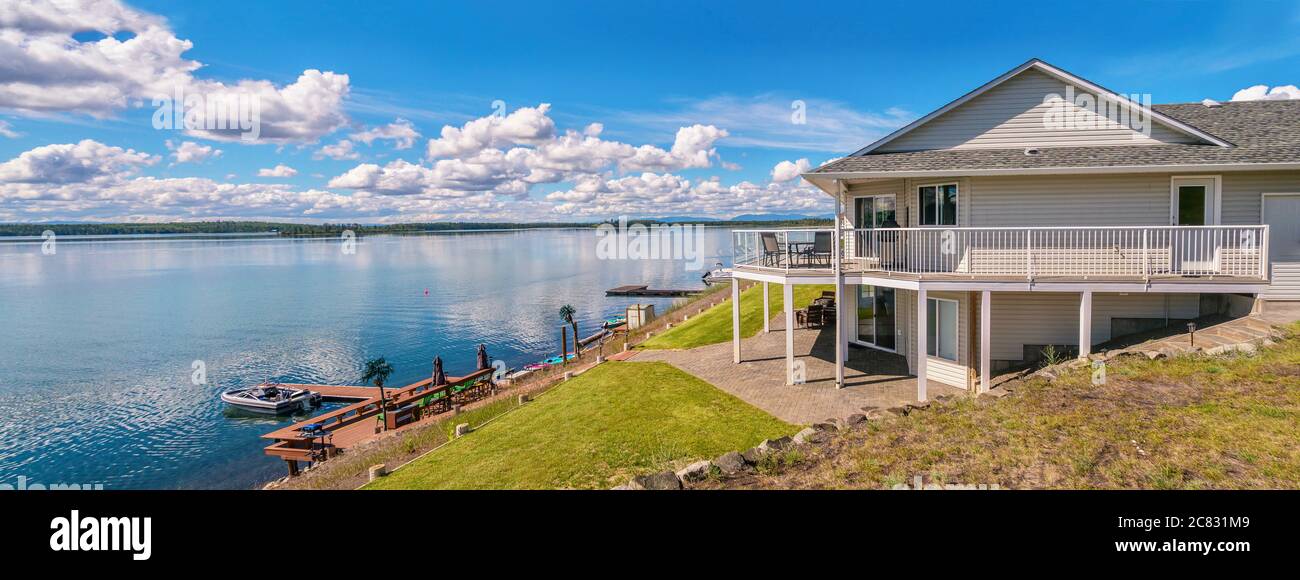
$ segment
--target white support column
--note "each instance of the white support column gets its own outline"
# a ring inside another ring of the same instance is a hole
[[[787,385],[794,385],[794,326],[795,324],[793,302],[793,281],[787,280],[783,287],[783,300],[785,312],[786,340],[786,349]]]
[[[835,280],[835,293],[836,307],[835,342],[836,388],[844,388],[845,363],[847,351],[844,327],[844,304],[845,298],[844,279],[841,267],[841,257],[840,253],[842,242],[840,235],[843,218],[842,211],[843,205],[841,196],[843,192],[843,182],[840,182],[839,194],[836,198],[835,227],[832,239],[832,263]]]
[[[991,291],[985,290],[981,292],[980,319],[980,381],[979,392],[988,392],[991,387]]]
[[[733,314],[732,318],[733,326],[733,362],[737,364],[741,362],[741,347],[740,304],[740,285],[739,280],[733,277],[732,280],[732,294]]]
[[[916,367],[917,371],[917,399],[922,402],[927,400],[927,373],[928,349],[927,345],[928,337],[928,307],[927,302],[928,296],[927,291],[922,285],[917,292],[917,342],[918,346]]]
[[[762,283],[763,301],[763,322],[764,326],[763,331],[765,335],[770,332],[770,317],[771,319],[769,300],[769,283],[765,281]]]
[[[1082,291],[1079,316],[1079,358],[1085,358],[1089,357],[1091,346],[1092,299],[1092,290]]]

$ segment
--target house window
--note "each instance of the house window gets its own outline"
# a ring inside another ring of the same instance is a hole
[[[957,362],[957,332],[958,302],[954,300],[933,298],[927,298],[927,355]]]
[[[941,226],[946,225],[955,226],[957,222],[957,209],[958,187],[955,183],[919,187],[919,196],[921,208],[921,216],[920,225],[927,226]]]

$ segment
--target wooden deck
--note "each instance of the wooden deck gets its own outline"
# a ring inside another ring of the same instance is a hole
[[[265,454],[286,460],[291,475],[298,473],[298,461],[318,461],[332,456],[340,450],[348,449],[375,437],[380,409],[379,389],[375,387],[304,384],[281,384],[288,388],[303,388],[318,392],[328,401],[355,401],[346,406],[276,430],[260,437],[276,441],[264,449]],[[477,396],[479,390],[492,388],[491,377],[493,369],[483,369],[464,376],[447,378],[447,385],[433,386],[431,377],[402,387],[385,390],[388,406],[384,419],[389,431],[394,431],[451,411],[458,398],[467,394]],[[322,449],[319,438],[306,437],[302,428],[317,423],[328,436],[328,444]]]

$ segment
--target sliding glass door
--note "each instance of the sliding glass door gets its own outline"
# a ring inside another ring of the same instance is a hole
[[[896,350],[896,330],[895,289],[865,285],[859,285],[857,297],[857,338],[859,342],[891,351]]]
[[[899,227],[896,218],[896,209],[895,196],[890,194],[855,198],[855,227],[861,229],[868,229],[880,227]]]

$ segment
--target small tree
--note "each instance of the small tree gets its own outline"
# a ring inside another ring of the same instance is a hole
[[[392,365],[386,362],[385,358],[379,357],[367,361],[365,365],[365,370],[362,378],[362,382],[373,382],[379,389],[381,402],[380,406],[381,412],[386,412],[386,398],[384,389],[384,385],[389,377],[394,371]],[[384,429],[386,429],[386,420]]]
[[[575,357],[580,357],[580,350],[578,332],[578,324],[575,318],[576,310],[572,305],[567,304],[560,307],[559,314],[561,320],[571,325],[573,332],[573,340]],[[562,358],[567,359],[567,353],[562,353]]]

